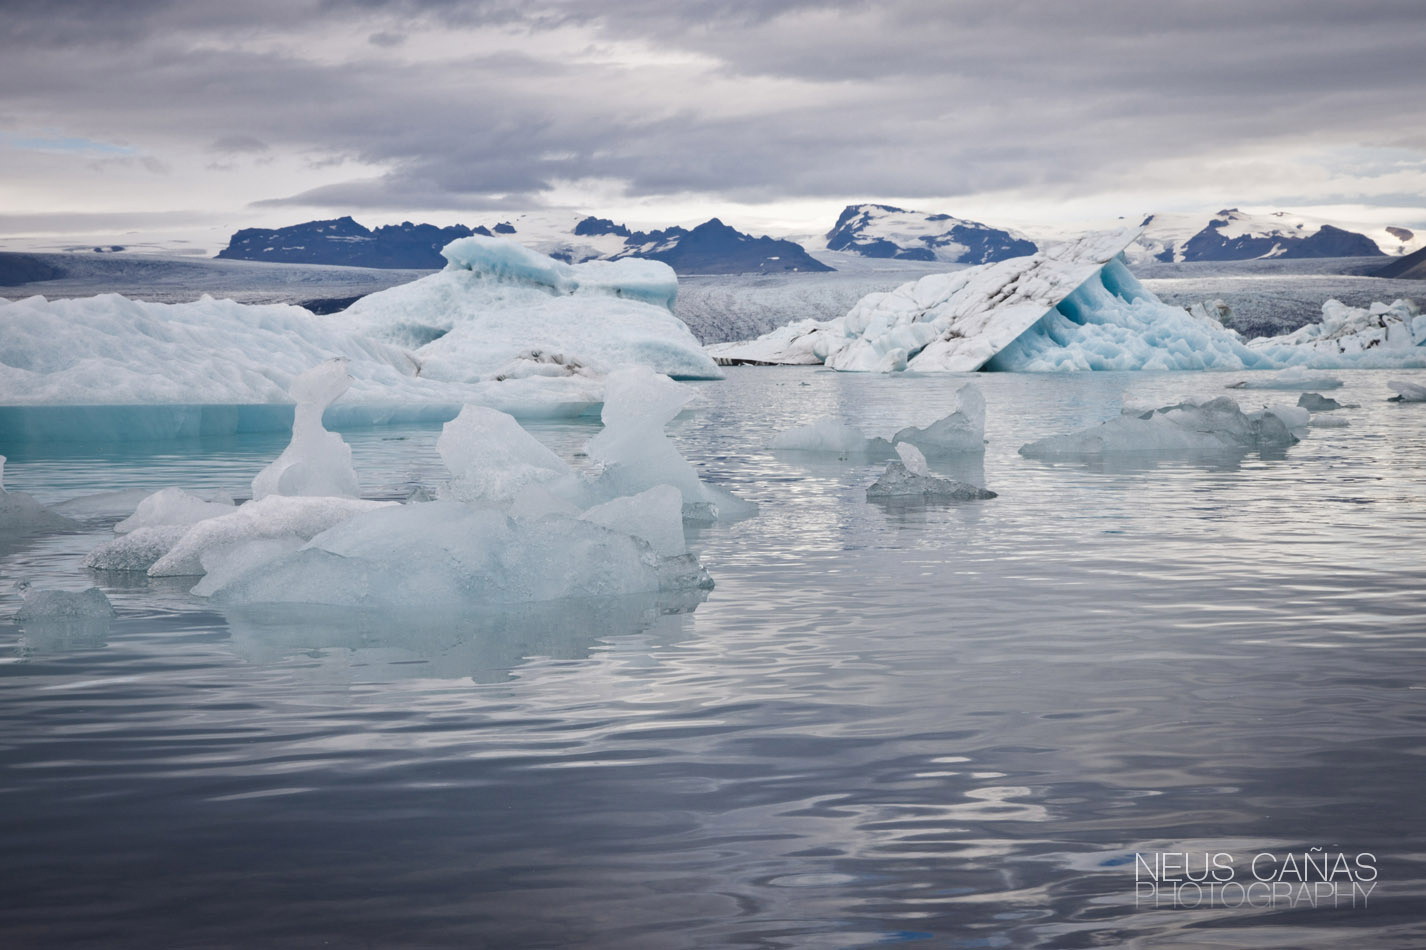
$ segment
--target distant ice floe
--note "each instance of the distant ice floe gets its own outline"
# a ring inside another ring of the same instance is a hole
[[[1187,400],[1174,405],[1146,410],[1127,407],[1119,417],[1074,433],[1048,437],[1022,446],[1019,451],[1022,456],[1040,459],[1079,458],[1112,455],[1188,455],[1230,453],[1284,448],[1300,441],[1292,430],[1309,424],[1309,412],[1297,407],[1276,407],[1245,413],[1231,397],[1222,396],[1204,401]]]
[[[926,456],[937,457],[985,451],[985,400],[978,387],[969,382],[956,391],[957,408],[924,428],[911,426],[901,429],[889,438],[868,436],[858,428],[831,417],[824,417],[809,424],[778,433],[768,445],[774,450],[830,453],[842,456],[877,456],[891,454],[896,447],[904,444],[913,445]]]
[[[661,431],[688,399],[686,389],[642,367],[610,373],[604,430],[588,446],[603,468],[593,476],[576,472],[503,412],[469,405],[443,429],[437,448],[452,477],[437,500],[399,503],[349,497],[355,482],[348,446],[320,427],[320,409],[343,391],[345,364],[333,361],[294,380],[293,393],[300,403],[291,446],[253,481],[254,499],[234,508],[169,488],[144,500],[126,524],[131,530],[91,553],[86,563],[94,569],[145,571],[151,576],[202,576],[192,592],[229,605],[312,605],[403,610],[452,609],[471,604],[492,605],[559,599],[708,589],[713,581],[685,545],[683,522],[749,514],[755,507],[702,482]]]
[[[671,309],[678,285],[673,270],[660,262],[635,260],[567,265],[502,239],[475,237],[454,242],[444,250],[450,264],[439,273],[363,298],[346,312],[322,316],[288,305],[247,305],[207,297],[185,304],[145,303],[114,294],[52,301],[36,296],[0,306],[0,440],[63,439],[65,416],[21,409],[72,408],[74,438],[151,438],[285,426],[281,414],[213,408],[289,406],[288,390],[299,375],[330,358],[344,358],[351,381],[350,398],[328,418],[357,423],[422,418],[422,406],[448,420],[462,404],[481,404],[529,417],[587,412],[602,401],[604,376],[622,367],[641,366],[678,378],[720,378],[721,371]]]
[[[794,322],[753,340],[711,345],[707,351],[723,364],[823,364],[835,370],[881,372],[1144,370],[1271,369],[1295,364],[1317,367],[1426,365],[1426,321],[1407,300],[1358,310],[1330,300],[1324,307],[1324,321],[1283,337],[1249,341],[1222,325],[1223,307],[1200,306],[1186,310],[1165,304],[1142,286],[1128,270],[1121,250],[1139,235],[1136,229],[1088,234],[1072,242],[1050,246],[1033,255],[921,278],[887,293],[868,294],[844,316],[831,320]]]

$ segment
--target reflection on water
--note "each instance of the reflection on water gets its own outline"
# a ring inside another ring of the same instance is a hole
[[[0,617],[19,606],[9,582],[23,575],[38,587],[103,587],[119,613],[102,636],[50,636],[0,623],[0,853],[6,882],[0,931],[6,945],[170,946],[859,947],[895,942],[931,947],[1415,946],[1426,942],[1426,756],[1426,407],[1386,403],[1383,373],[1342,372],[1350,429],[1316,429],[1280,456],[1093,465],[1020,459],[1020,444],[1115,416],[1126,391],[1136,403],[1218,393],[1230,374],[982,375],[990,440],[984,455],[931,468],[999,492],[993,501],[909,508],[868,505],[864,492],[886,461],[801,458],[762,449],[777,431],[830,414],[875,433],[943,416],[963,378],[846,376],[813,369],[734,370],[672,429],[703,473],[762,506],[758,518],[688,533],[717,586],[703,603],[641,598],[539,605],[517,612],[440,617],[219,613],[186,592],[190,582],[89,573],[79,564],[133,500],[92,495],[175,484],[238,493],[285,441],[254,436],[204,448],[31,451],[7,467],[7,485],[66,506],[76,531],[15,542],[0,554]],[[1154,907],[1135,901],[1135,853],[1305,852],[1312,848],[1377,854],[1381,877],[1368,906]],[[432,427],[349,433],[366,491],[391,496],[440,480]],[[547,423],[537,433],[576,465],[591,425]],[[1296,394],[1260,393],[1245,400],[1292,404]]]

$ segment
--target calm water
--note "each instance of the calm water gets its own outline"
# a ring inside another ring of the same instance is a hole
[[[865,377],[808,370],[735,369],[671,430],[708,477],[761,504],[761,516],[690,536],[718,585],[703,603],[649,599],[549,606],[452,625],[409,619],[316,616],[286,623],[222,616],[174,582],[88,573],[79,564],[134,499],[83,502],[83,532],[0,544],[0,615],[14,612],[16,576],[42,587],[102,586],[120,614],[107,629],[23,629],[0,622],[0,946],[839,948],[895,943],[932,947],[1405,947],[1426,944],[1426,406],[1385,403],[1387,377],[1426,381],[1422,372],[1340,372],[1350,429],[1317,429],[1278,459],[1145,461],[1107,466],[1022,460],[1018,445],[1110,416],[1126,390],[1141,402],[1220,392],[1228,374],[981,375],[992,440],[982,463],[934,466],[999,491],[994,501],[906,510],[868,505],[862,492],[884,465],[772,455],[760,449],[775,431],[828,413],[884,430],[939,416],[963,378]],[[122,489],[243,487],[286,440],[256,437],[204,444],[29,451],[7,446],[6,484],[52,503]],[[1231,853],[1241,882],[1253,855],[1303,852],[1374,856],[1377,875],[1366,906],[1330,901],[1156,908],[1136,890],[1136,855]],[[432,429],[349,433],[369,493],[391,495],[441,478]],[[572,459],[594,427],[547,424],[537,434]],[[1295,402],[1294,393],[1239,393],[1246,403]]]

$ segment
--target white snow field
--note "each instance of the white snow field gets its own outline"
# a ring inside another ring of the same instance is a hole
[[[503,412],[471,405],[445,426],[436,446],[452,477],[439,500],[396,502],[359,499],[349,445],[320,425],[321,410],[349,384],[343,361],[330,361],[297,378],[291,387],[298,404],[292,442],[279,459],[253,478],[253,500],[234,507],[170,487],[147,497],[116,529],[120,536],[90,553],[85,564],[93,569],[146,572],[151,577],[204,575],[192,592],[237,605],[307,604],[394,609],[447,609],[473,603],[519,603],[575,596],[618,595],[712,587],[706,571],[686,549],[683,528],[686,510],[701,521],[719,517],[720,510],[757,509],[704,484],[662,432],[688,399],[688,389],[643,367],[611,373],[604,430],[591,441],[589,454],[603,462],[602,474],[581,476]]]
[[[1187,310],[1162,303],[1128,271],[1121,251],[1138,233],[1131,229],[1093,233],[1032,255],[907,282],[892,292],[868,294],[843,317],[825,321],[805,320],[781,327],[751,341],[711,345],[707,350],[723,363],[822,364],[836,370],[881,372],[1139,370],[1267,369],[1289,366],[1426,366],[1426,323],[1408,301],[1355,309],[1330,300],[1324,309],[1329,321],[1284,338],[1247,339],[1221,324],[1208,306]]]
[[[505,240],[475,237],[448,246],[448,269],[402,286],[367,296],[346,313],[321,316],[291,305],[246,305],[208,298],[181,304],[146,303],[113,294],[53,301],[38,296],[0,304],[0,433],[10,439],[134,439],[286,427],[292,416],[272,411],[223,412],[202,407],[288,407],[288,390],[297,376],[328,359],[341,357],[351,377],[351,397],[335,417],[352,425],[423,417],[449,420],[463,403],[484,404],[527,417],[585,413],[602,402],[603,375],[620,367],[643,365],[679,378],[717,378],[721,372],[670,308],[678,287],[673,271],[662,263],[635,260],[566,265]],[[18,412],[13,407],[93,407],[82,413]],[[166,413],[130,413],[133,406],[170,406]]]

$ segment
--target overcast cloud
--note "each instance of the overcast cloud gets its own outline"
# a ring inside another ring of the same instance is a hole
[[[1241,205],[1336,206],[1374,219],[1420,226],[1426,183],[1426,10],[1419,1],[1130,3],[889,0],[878,2],[458,0],[129,0],[118,3],[7,0],[0,34],[0,200],[12,216],[203,212],[237,223],[258,215],[279,224],[337,212],[368,218],[568,205],[653,220],[742,213],[791,224],[854,200],[897,200],[995,222]]]

